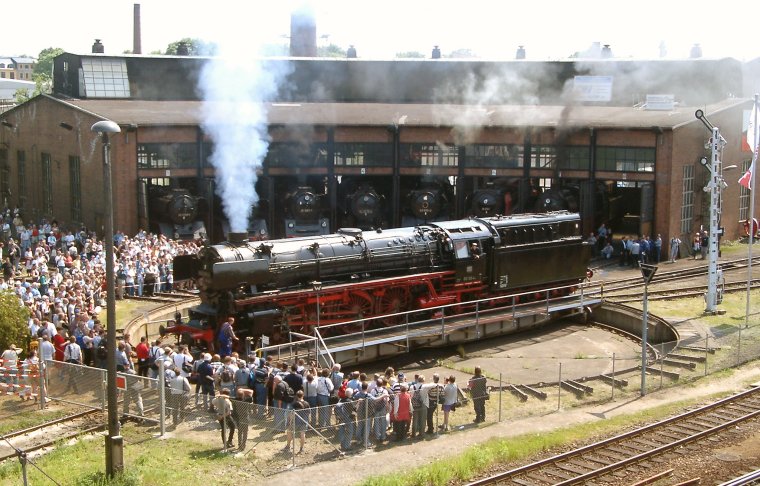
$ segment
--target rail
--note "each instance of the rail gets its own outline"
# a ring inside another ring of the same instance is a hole
[[[600,297],[587,297],[586,284],[561,286],[529,292],[524,292],[497,297],[444,305],[427,309],[385,314],[375,317],[322,325],[315,332],[315,337],[302,340],[259,348],[255,352],[275,354],[279,359],[309,357],[311,349],[317,349],[317,360],[324,356],[333,363],[332,353],[353,348],[363,354],[368,346],[403,341],[407,350],[411,348],[410,341],[416,338],[438,336],[443,338],[449,333],[458,329],[474,326],[479,334],[479,326],[502,319],[506,316],[512,319],[533,314],[548,314],[563,310],[578,309],[585,310],[588,306],[602,302]],[[576,293],[551,297],[572,289],[577,289]],[[315,338],[318,342],[318,347],[313,342]],[[535,298],[540,294],[542,298]],[[530,297],[531,301],[525,302]]]

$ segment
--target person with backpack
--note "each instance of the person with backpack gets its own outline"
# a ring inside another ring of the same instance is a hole
[[[306,431],[308,426],[310,404],[304,399],[304,394],[303,390],[299,390],[296,394],[292,407],[294,411],[292,415],[295,424],[288,427],[287,436],[287,441],[286,450],[289,450],[292,442],[295,447],[293,429],[298,434],[300,445],[299,453],[304,452],[305,439]]]
[[[425,429],[427,414],[427,405],[423,399],[423,387],[425,383],[425,379],[424,375],[419,375],[410,387],[410,393],[412,397],[412,424],[411,437],[414,438],[423,436]]]
[[[388,426],[387,421],[388,410],[390,399],[388,390],[386,386],[385,378],[381,377],[377,379],[377,385],[370,394],[371,400],[371,407],[369,411],[373,412],[373,425],[375,438],[376,442],[382,442],[387,440],[387,430]]]
[[[230,396],[234,396],[235,392],[236,392],[235,387],[234,375],[235,371],[232,367],[231,362],[231,356],[226,356],[222,365],[216,372],[216,379],[218,387],[221,390],[227,389]]]
[[[164,352],[161,343],[160,339],[156,339],[151,347],[149,351],[147,363],[148,369],[148,374],[150,378],[157,378],[158,374],[158,360],[162,359]]]
[[[175,427],[184,420],[186,408],[191,390],[190,384],[186,377],[175,368],[175,377],[169,381],[169,394],[172,419],[173,424]]]
[[[351,447],[352,440],[354,436],[354,429],[356,417],[356,410],[355,405],[352,399],[353,393],[353,389],[347,388],[344,393],[344,397],[339,399],[338,403],[334,406],[334,411],[338,425],[338,438],[340,442],[342,451],[348,451]]]
[[[273,391],[273,397],[275,401],[275,407],[274,411],[275,417],[275,430],[282,431],[286,431],[287,423],[288,410],[292,409],[292,405],[295,399],[295,393],[291,387],[287,384],[280,375],[275,375],[273,379],[274,386]]]
[[[440,377],[438,373],[433,374],[433,383],[424,385],[422,391],[423,403],[426,397],[428,402],[427,409],[427,427],[426,434],[430,435],[435,433],[435,430],[433,422],[434,415],[437,410],[437,406],[442,397],[443,386],[439,384]]]
[[[268,394],[267,387],[267,382],[269,375],[269,371],[261,361],[252,371],[252,382],[250,385],[254,392],[254,397],[259,418],[264,418],[266,411],[267,398]]]

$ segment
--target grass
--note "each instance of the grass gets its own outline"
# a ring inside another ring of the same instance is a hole
[[[71,410],[64,410],[60,409],[54,410],[40,410],[36,407],[33,409],[28,409],[13,415],[0,421],[0,436],[11,432],[21,430],[64,417],[70,414]]]
[[[221,453],[216,442],[208,444],[172,437],[169,441],[151,439],[135,427],[127,424],[122,430],[125,437],[124,468],[128,473],[110,481],[103,476],[104,462],[104,440],[102,435],[93,436],[90,440],[81,440],[72,445],[61,445],[49,453],[34,460],[35,464],[62,485],[88,486],[92,485],[125,486],[137,485],[156,486],[176,483],[178,478],[192,478],[193,483],[221,485],[239,484],[248,474],[245,467],[231,467],[240,461],[231,455]],[[15,486],[20,483],[21,469],[17,460],[0,465],[0,486]],[[33,467],[28,467],[29,484],[49,484],[49,480]]]
[[[616,417],[538,434],[528,434],[507,438],[495,438],[473,447],[456,457],[448,457],[411,471],[405,471],[395,474],[370,478],[362,483],[363,486],[408,486],[441,485],[469,480],[483,473],[496,464],[520,461],[542,453],[570,446],[577,447],[580,442],[594,441],[593,438],[612,434],[622,429],[645,424],[664,419],[695,403],[697,400],[685,400],[629,415]]]

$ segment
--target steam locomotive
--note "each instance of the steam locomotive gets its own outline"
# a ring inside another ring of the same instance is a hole
[[[182,188],[170,188],[159,186],[149,186],[149,195],[150,221],[151,230],[178,239],[189,239],[206,238],[206,229],[203,221],[206,216],[208,208],[205,199],[196,196],[186,189]]]
[[[566,212],[553,212],[438,222],[396,229],[367,231],[356,229],[342,229],[331,235],[252,242],[243,234],[225,243],[205,247],[196,255],[178,256],[174,261],[175,280],[194,278],[200,291],[201,302],[192,315],[212,325],[234,315],[238,333],[251,336],[268,335],[276,342],[284,340],[289,330],[307,333],[315,326],[370,318],[375,325],[391,325],[399,322],[401,318],[392,314],[404,311],[419,311],[424,314],[439,306],[452,304],[454,311],[465,311],[472,300],[533,291],[539,296],[551,287],[572,286],[563,290],[553,290],[556,295],[569,292],[587,277],[590,249],[581,236],[579,214]],[[188,329],[175,325],[165,331],[180,335]]]

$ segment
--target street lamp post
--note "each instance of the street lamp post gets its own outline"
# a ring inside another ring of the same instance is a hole
[[[103,147],[104,173],[105,233],[106,255],[107,322],[107,403],[108,435],[105,442],[106,455],[106,473],[108,477],[112,477],[123,469],[123,439],[120,433],[120,425],[118,419],[116,377],[116,339],[114,257],[114,243],[112,177],[109,134],[118,133],[122,130],[115,122],[108,120],[103,120],[92,125],[91,130],[102,137]]]
[[[641,336],[642,342],[641,375],[641,383],[640,396],[646,396],[646,377],[647,355],[648,331],[648,286],[657,270],[658,267],[654,265],[644,264],[640,264],[642,275],[644,282],[643,307],[642,328]]]

